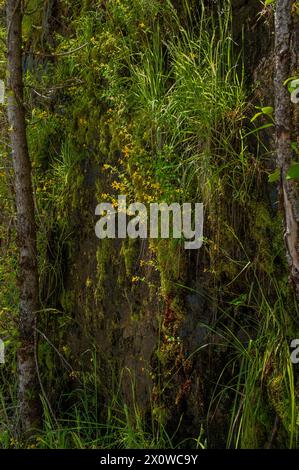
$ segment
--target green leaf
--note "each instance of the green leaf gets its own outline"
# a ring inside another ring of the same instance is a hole
[[[229,304],[236,306],[238,306],[245,305],[247,301],[247,294],[241,294],[240,296],[236,298],[229,302]]]
[[[268,175],[268,182],[271,183],[277,182],[280,178],[280,170],[278,167],[274,172]]]
[[[272,127],[274,127],[274,124],[273,123],[269,123],[264,125],[263,125],[245,134],[244,137],[246,137],[252,134],[257,133],[262,130],[265,129]]]
[[[273,107],[268,106],[270,107],[265,107],[261,108],[261,112],[264,114],[268,114],[266,115],[272,114],[274,110]]]
[[[268,107],[257,107],[255,108],[261,110],[253,116],[250,122],[254,122],[259,116],[264,115],[270,115],[272,114],[274,110],[272,106],[271,108],[270,106]]]
[[[250,122],[254,122],[257,118],[263,114],[262,112],[259,112],[255,114],[250,121]]]
[[[289,180],[292,179],[298,179],[299,177],[299,163],[293,163],[288,170],[286,178]]]
[[[267,6],[273,3],[274,3],[275,0],[265,0],[265,6]]]
[[[289,77],[288,80],[287,78],[283,84],[285,86],[290,82],[294,80],[297,80],[298,78],[298,76],[291,76],[293,77]]]

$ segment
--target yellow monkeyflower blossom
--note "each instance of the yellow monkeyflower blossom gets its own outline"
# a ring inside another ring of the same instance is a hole
[[[107,170],[111,168],[111,165],[107,164],[104,164],[103,167],[104,170]]]
[[[125,146],[122,151],[123,155],[126,157],[128,157],[130,152],[130,150],[128,146]]]
[[[111,185],[113,189],[117,190],[121,189],[121,183],[117,182],[118,181],[113,181]]]

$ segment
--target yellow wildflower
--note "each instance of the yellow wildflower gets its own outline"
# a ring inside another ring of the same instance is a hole
[[[111,185],[113,189],[117,190],[121,189],[121,184],[119,182],[115,181],[113,181]]]
[[[130,150],[128,146],[125,146],[123,150],[122,149],[122,153],[123,153],[125,157],[128,157],[130,152]]]

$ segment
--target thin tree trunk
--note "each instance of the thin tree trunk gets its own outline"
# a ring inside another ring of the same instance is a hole
[[[40,410],[38,394],[38,381],[35,360],[35,333],[36,314],[39,307],[38,278],[35,217],[33,193],[31,177],[31,167],[27,143],[25,113],[23,101],[22,52],[22,0],[7,0],[8,55],[8,118],[10,127],[14,172],[17,215],[17,238],[20,257],[19,262],[19,306],[20,312],[19,331],[20,345],[18,350],[19,398],[20,420],[22,432],[28,433],[40,423]]]
[[[275,27],[275,56],[276,62],[275,70],[275,110],[276,132],[277,165],[281,170],[281,192],[283,204],[285,227],[285,233],[284,235],[288,262],[290,270],[290,278],[296,290],[297,296],[299,296],[299,200],[298,195],[297,182],[293,180],[287,180],[286,176],[293,157],[293,153],[291,145],[293,139],[296,141],[295,126],[290,95],[284,83],[287,79],[298,72],[297,67],[297,59],[298,49],[294,46],[298,41],[297,28],[294,27],[295,17],[292,11],[293,0],[276,0]]]

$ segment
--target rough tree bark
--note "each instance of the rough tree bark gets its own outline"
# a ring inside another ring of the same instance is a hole
[[[11,138],[14,173],[17,216],[17,236],[19,252],[19,289],[20,293],[19,306],[20,315],[19,322],[19,332],[20,344],[17,357],[19,381],[19,405],[21,430],[26,433],[38,426],[40,419],[40,411],[38,393],[38,380],[35,359],[35,328],[36,316],[39,306],[37,255],[36,242],[36,230],[33,193],[31,175],[31,167],[27,143],[25,113],[23,102],[22,49],[22,0],[7,0],[6,10],[7,18],[8,76],[7,80],[8,94],[8,116]]]
[[[298,50],[296,46],[298,42],[298,33],[295,24],[295,12],[292,11],[293,0],[276,0],[275,27],[275,109],[276,131],[277,164],[281,171],[281,193],[283,204],[285,228],[285,233],[284,235],[288,262],[290,270],[290,278],[295,288],[297,296],[299,297],[299,200],[298,195],[297,182],[293,180],[287,180],[286,176],[293,157],[293,152],[291,144],[297,137],[295,132],[296,128],[290,95],[284,83],[289,77],[298,73],[297,66],[298,54]]]

